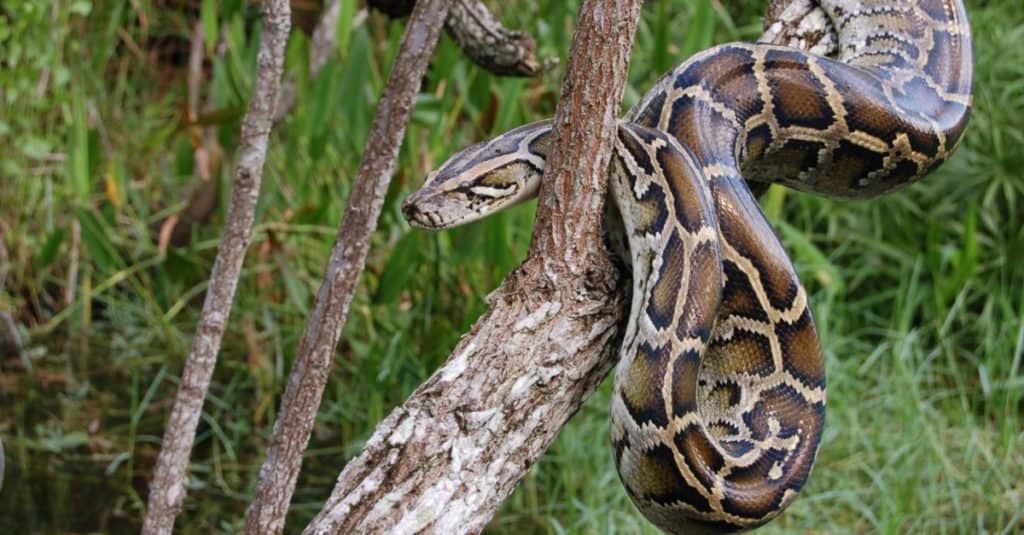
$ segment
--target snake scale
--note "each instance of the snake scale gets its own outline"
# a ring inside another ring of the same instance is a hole
[[[774,518],[797,496],[814,463],[825,419],[825,364],[805,291],[779,241],[758,206],[756,196],[772,183],[837,198],[865,198],[885,193],[919,179],[947,159],[961,140],[971,105],[972,61],[969,26],[960,0],[849,1],[817,1],[835,32],[836,52],[828,57],[768,44],[730,43],[697,54],[663,77],[619,123],[611,164],[610,195],[626,240],[633,278],[633,299],[613,388],[612,433],[616,465],[629,496],[648,519],[670,533],[719,532],[752,529]],[[535,196],[551,145],[550,120],[524,126],[455,154],[402,207],[412,226],[437,230],[465,223]]]

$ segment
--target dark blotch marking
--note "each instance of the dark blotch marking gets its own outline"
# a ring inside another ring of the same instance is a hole
[[[630,154],[638,166],[648,175],[654,174],[655,170],[654,164],[650,159],[646,147],[651,141],[648,129],[636,128],[630,128],[629,125],[624,125],[619,128],[618,134],[620,141]],[[635,181],[630,173],[630,183],[631,187],[635,187]],[[641,138],[639,141],[637,137]]]
[[[740,457],[748,453],[754,449],[754,443],[747,440],[733,440],[725,439],[719,441],[720,446],[729,454],[735,457]]]
[[[700,365],[700,356],[697,351],[689,350],[680,354],[673,367],[672,374],[672,400],[673,413],[678,416],[690,412],[698,411],[697,379]]]
[[[663,255],[657,281],[651,289],[651,295],[646,312],[652,323],[659,330],[668,328],[673,324],[675,309],[679,295],[686,265],[685,260],[687,253],[680,238],[675,230],[673,230]]]
[[[717,177],[712,182],[712,192],[714,197],[722,235],[746,258],[752,263],[760,278],[771,305],[778,309],[788,309],[799,291],[798,279],[782,246],[757,204],[746,188],[742,186],[741,179],[734,177]]]
[[[762,459],[748,467],[734,469],[728,478],[730,491],[722,505],[729,513],[744,516],[758,516],[778,507],[786,489],[798,491],[806,481],[815,457],[824,422],[825,410],[822,404],[807,404],[795,390],[786,385],[781,385],[763,393],[762,400],[757,403],[747,424],[758,429],[767,429],[767,416],[772,415],[781,423],[780,437],[800,436],[800,442],[793,452],[773,449],[768,451]],[[774,480],[768,478],[770,470],[776,462],[781,462],[782,477]]]
[[[673,205],[678,223],[688,232],[692,233],[709,224],[714,224],[713,208],[710,203],[710,199],[702,183],[702,177],[699,170],[694,167],[692,161],[681,154],[672,146],[663,146],[657,152],[656,158],[662,169],[673,198]]]
[[[795,377],[809,387],[817,387],[824,388],[826,383],[824,361],[820,344],[809,309],[805,309],[799,319],[794,324],[779,324],[776,330],[783,356],[784,367]]]
[[[731,437],[739,434],[739,428],[734,424],[723,420],[719,420],[708,422],[706,421],[706,426],[711,434],[717,438],[720,444]]]
[[[769,473],[773,465],[784,458],[785,452],[774,449],[770,449],[762,454],[761,458],[751,465],[733,470],[729,477],[731,487],[742,489],[747,492],[728,493],[722,503],[723,509],[732,514],[748,517],[757,517],[778,509],[784,497],[785,490],[790,487],[769,479]],[[797,488],[802,485],[803,481],[799,481]]]
[[[802,173],[813,173],[819,165],[819,156],[826,148],[825,143],[791,138],[786,140],[782,146],[772,151],[770,155],[771,160],[778,163],[782,167],[785,176],[795,177]]]
[[[734,144],[737,134],[737,128],[732,122],[705,102],[690,96],[681,96],[673,104],[673,111],[668,126],[668,132],[676,137],[682,145],[692,150],[697,158],[704,164],[718,163],[730,166],[734,159]]]
[[[706,395],[709,400],[714,400],[719,404],[726,407],[733,407],[740,403],[742,397],[739,385],[730,381],[717,383]]]
[[[678,432],[674,438],[674,443],[693,473],[705,488],[711,488],[713,481],[717,477],[717,473],[724,465],[725,461],[721,454],[712,442],[710,438],[700,426],[690,425]]]
[[[664,91],[659,91],[646,105],[637,115],[632,122],[647,127],[656,127],[659,122],[667,96]]]
[[[774,364],[772,359],[770,339],[761,334],[737,328],[733,332],[733,336],[727,340],[714,340],[707,358],[710,366],[714,363],[716,368],[725,367],[730,371],[737,373],[745,373],[764,377],[770,375],[774,370]]]
[[[697,337],[704,341],[709,339],[716,313],[721,301],[722,276],[720,249],[715,242],[700,242],[691,254],[690,274],[683,308],[680,315],[676,334],[679,339]]]
[[[660,427],[666,426],[668,421],[659,387],[667,370],[669,353],[668,347],[654,347],[642,342],[638,348],[636,355],[626,372],[627,376],[623,383],[622,398],[629,413],[638,424],[649,422]]]
[[[774,104],[774,113],[782,125],[791,126],[803,126],[818,129],[825,129],[835,121],[835,116],[827,100],[825,87],[817,77],[809,71],[807,55],[796,51],[773,50],[768,51],[765,57],[765,70],[769,85],[772,89],[772,96]]]
[[[921,171],[918,165],[910,159],[904,159],[899,161],[887,176],[883,185],[882,183],[883,190],[890,190],[894,188],[907,183],[916,177]]]
[[[884,154],[870,150],[843,139],[833,153],[833,160],[827,175],[817,183],[816,187],[824,188],[840,196],[848,196],[857,195],[859,190],[865,187],[860,185],[861,179],[867,178],[870,173],[883,169],[884,165]]]
[[[769,318],[757,298],[747,274],[738,267],[733,261],[725,260],[723,265],[726,282],[723,292],[721,315],[726,316],[737,315],[763,322],[767,322]]]
[[[676,466],[672,450],[666,446],[660,445],[643,453],[639,461],[639,472],[642,478],[641,487],[645,490],[643,497],[664,505],[670,505],[682,501],[703,512],[712,512],[711,506],[705,497],[696,489],[687,484]]]
[[[847,125],[851,132],[861,131],[881,139],[885,142],[891,144],[897,134],[906,130],[906,126],[883,97],[879,100],[860,95],[843,93],[844,103],[847,113]]]
[[[701,85],[709,91],[715,100],[736,111],[740,121],[763,110],[765,102],[760,98],[753,67],[755,62],[751,49],[742,47],[734,47],[726,45],[718,48],[714,53],[703,60],[688,66],[686,70],[676,81],[676,87],[681,89],[685,85]]]
[[[762,123],[757,126],[746,131],[744,160],[755,160],[761,158],[773,140],[774,138],[770,126],[766,123]]]
[[[638,200],[638,204],[642,205],[646,210],[646,214],[652,215],[649,220],[638,222],[638,230],[648,233],[655,234],[663,232],[665,228],[665,224],[668,218],[667,200],[663,188],[656,183],[652,183],[648,187],[643,196]],[[642,223],[643,228],[639,228]]]

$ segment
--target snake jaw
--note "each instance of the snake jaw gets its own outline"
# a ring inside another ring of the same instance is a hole
[[[424,230],[439,231],[463,225],[480,219],[494,211],[482,206],[457,189],[451,188],[448,182],[435,183],[429,179],[424,187],[410,195],[404,202],[402,206],[403,215],[412,227]]]

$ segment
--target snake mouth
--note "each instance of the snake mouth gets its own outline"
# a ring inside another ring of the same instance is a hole
[[[430,195],[424,195],[422,190],[414,193],[407,198],[403,203],[401,209],[404,217],[411,227],[422,230],[435,231],[444,230],[456,226],[450,219],[446,219],[443,215],[443,211],[438,209],[433,209],[436,203],[432,203]]]
[[[437,228],[436,222],[430,217],[430,213],[422,211],[413,201],[415,196],[411,196],[406,199],[401,208],[404,217],[410,225],[416,228],[427,230],[433,230]]]

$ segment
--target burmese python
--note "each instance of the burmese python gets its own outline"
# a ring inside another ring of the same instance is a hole
[[[772,182],[835,198],[871,197],[907,184],[930,172],[950,155],[962,137],[971,102],[972,64],[969,28],[960,0],[908,0],[893,2],[818,1],[835,31],[837,52],[828,58],[776,45],[736,43],[718,46],[692,57],[664,77],[619,124],[609,189],[628,241],[633,274],[633,301],[613,393],[612,437],[619,474],[632,500],[650,520],[668,532],[729,531],[755,527],[778,515],[795,497],[813,466],[825,416],[825,378],[823,358],[804,289],[754,197]],[[529,124],[455,154],[405,203],[402,211],[413,226],[438,230],[471,221],[535,195],[550,147],[550,121]]]

